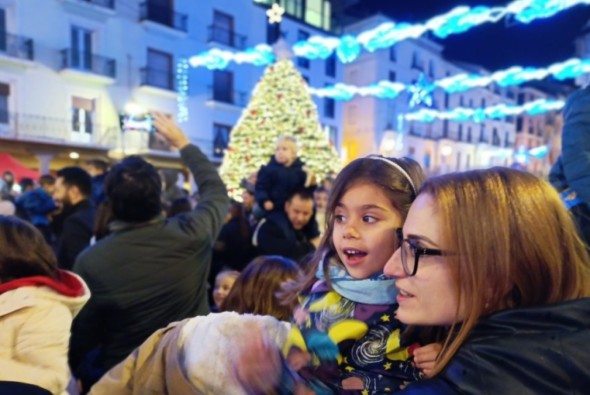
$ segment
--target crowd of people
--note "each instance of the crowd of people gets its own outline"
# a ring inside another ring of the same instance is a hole
[[[237,394],[468,394],[519,393],[583,394],[590,386],[590,262],[586,243],[584,188],[565,150],[552,177],[555,187],[531,174],[508,168],[476,170],[426,178],[419,164],[411,159],[372,155],[354,160],[333,177],[319,182],[297,155],[297,141],[289,136],[280,137],[270,161],[243,181],[242,202],[232,201],[214,165],[170,118],[154,112],[156,131],[176,149],[198,188],[198,199],[178,187],[171,172],[159,170],[139,156],[130,156],[113,165],[95,159],[82,167],[67,167],[37,180],[21,179],[17,188],[13,174],[4,172],[0,190],[0,394]],[[567,129],[585,125],[578,104],[590,96],[588,89],[571,97],[565,111],[564,144],[568,144]]]

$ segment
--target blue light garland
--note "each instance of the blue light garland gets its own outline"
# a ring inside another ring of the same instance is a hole
[[[300,41],[293,45],[293,52],[297,56],[309,59],[325,59],[335,52],[342,63],[349,63],[358,59],[362,48],[370,52],[390,47],[406,39],[417,38],[430,31],[439,38],[445,38],[453,34],[463,33],[477,26],[487,23],[495,23],[507,16],[513,16],[516,21],[523,23],[529,23],[537,19],[548,18],[579,4],[589,4],[590,0],[516,0],[503,7],[497,7],[477,6],[472,8],[464,6],[454,8],[446,13],[432,18],[423,23],[416,24],[387,22],[356,36],[346,35],[340,38],[313,36],[306,40]],[[271,63],[274,59],[269,47],[263,43],[255,47],[236,53],[214,49],[202,53],[191,58],[190,62],[193,67],[206,67],[210,69],[225,69],[232,60],[238,63],[249,63],[261,66]]]
[[[187,122],[189,119],[189,113],[187,105],[188,100],[189,84],[189,64],[187,58],[180,58],[177,64],[176,76],[177,84],[177,94],[178,92],[177,101],[177,121],[180,123]]]
[[[463,92],[478,87],[484,87],[494,83],[504,87],[516,86],[529,81],[538,80],[551,76],[559,80],[571,79],[590,72],[590,59],[582,59],[574,58],[560,63],[556,63],[546,68],[539,68],[514,66],[504,70],[497,71],[489,75],[467,74],[459,74],[428,83],[423,82],[407,85],[395,82],[383,81],[363,87],[359,87],[340,83],[335,85],[322,88],[310,88],[310,93],[317,96],[332,98],[338,100],[349,100],[358,95],[393,99],[406,90],[412,94],[418,92],[431,92],[438,87],[449,94]]]
[[[566,102],[559,100],[551,100],[541,99],[518,106],[512,105],[500,104],[483,108],[468,108],[460,107],[447,111],[442,111],[427,109],[422,109],[416,112],[404,114],[403,117],[406,121],[410,121],[431,123],[437,120],[447,120],[461,122],[471,121],[482,122],[488,119],[501,119],[510,116],[519,115],[525,113],[529,115],[539,115],[551,111],[561,110]]]

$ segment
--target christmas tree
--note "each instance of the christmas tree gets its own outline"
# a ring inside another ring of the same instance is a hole
[[[220,173],[232,198],[241,201],[240,181],[252,173],[259,170],[260,166],[266,164],[274,153],[275,145],[277,138],[284,135],[294,136],[298,142],[298,154],[308,167],[318,177],[318,182],[328,175],[340,170],[340,160],[335,149],[322,129],[318,118],[317,109],[307,90],[307,84],[290,60],[282,60],[266,68],[264,74],[254,89],[251,100],[231,132],[229,143],[220,169]]]

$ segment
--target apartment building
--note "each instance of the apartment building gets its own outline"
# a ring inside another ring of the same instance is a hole
[[[84,0],[0,0],[0,151],[9,153],[31,168],[37,168],[44,172],[93,157],[119,158],[131,154],[144,154],[158,166],[179,168],[178,156],[151,132],[150,123],[142,115],[155,109],[176,117],[178,109],[177,61],[212,48],[219,48],[237,51],[265,42],[273,42],[279,35],[291,44],[310,35],[330,35],[335,29],[330,1],[313,2],[283,1],[287,14],[279,29],[267,23],[265,2],[248,0]],[[226,70],[190,69],[187,101],[189,120],[182,124],[192,141],[200,146],[213,160],[220,161],[232,127],[247,104],[252,90],[264,71],[261,67],[231,64]],[[323,86],[342,80],[342,66],[333,59],[323,61],[293,60],[311,86]],[[316,99],[322,124],[336,145],[341,141],[341,104],[328,99]]]

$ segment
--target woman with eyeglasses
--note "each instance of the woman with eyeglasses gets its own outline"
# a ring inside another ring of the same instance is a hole
[[[589,257],[569,214],[550,185],[530,174],[504,168],[495,168],[445,175],[427,180],[410,210],[399,237],[402,244],[385,266],[385,274],[396,278],[398,308],[396,317],[407,325],[438,328],[443,348],[433,367],[433,378],[410,384],[402,393],[411,394],[586,394],[590,387],[590,283]]]

